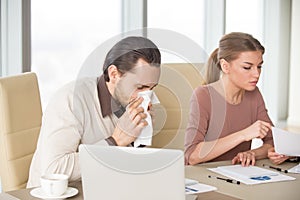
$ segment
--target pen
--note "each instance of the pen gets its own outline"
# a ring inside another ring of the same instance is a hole
[[[221,180],[223,180],[230,183],[237,184],[239,185],[240,183],[241,182],[236,180],[225,178],[215,176],[209,175],[207,176],[210,178],[215,178]]]
[[[187,192],[191,192],[189,191],[195,192],[199,192],[197,191],[199,190],[195,189],[189,187],[185,187],[186,191]]]
[[[288,173],[288,170],[284,170],[278,167],[271,166],[269,165],[263,164],[263,167],[267,167],[273,169],[274,169],[281,172]]]

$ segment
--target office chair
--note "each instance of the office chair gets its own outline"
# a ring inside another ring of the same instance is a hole
[[[190,100],[193,90],[202,83],[203,77],[201,73],[203,70],[204,64],[196,63],[198,64],[182,63],[174,63],[170,64],[163,64],[161,67],[161,75],[158,86],[154,90],[160,101],[159,105],[154,105],[155,116],[154,121],[154,130],[152,143],[152,147],[161,148],[184,149],[184,143],[185,131],[188,121],[190,104]]]
[[[19,75],[1,78],[0,79],[0,174],[3,192],[7,191],[25,188],[28,178],[30,165],[34,151],[35,151],[41,125],[42,113],[38,83],[35,73],[25,73]]]

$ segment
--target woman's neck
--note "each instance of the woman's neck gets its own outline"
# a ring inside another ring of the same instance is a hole
[[[234,85],[231,81],[224,77],[223,77],[218,81],[216,83],[217,91],[223,96],[228,103],[235,105],[240,103],[241,102],[245,92],[246,91]]]

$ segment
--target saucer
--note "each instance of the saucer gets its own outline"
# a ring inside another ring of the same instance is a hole
[[[41,187],[37,187],[39,188],[36,188],[30,191],[30,194],[35,197],[43,199],[59,199],[57,200],[63,199],[74,196],[75,195],[79,192],[78,191],[77,189],[72,187],[68,187],[66,191],[63,195],[59,196],[54,196],[56,197],[51,196],[47,196],[44,192]]]

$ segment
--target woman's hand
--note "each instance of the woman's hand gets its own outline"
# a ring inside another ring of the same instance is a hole
[[[267,122],[259,120],[258,120],[250,126],[245,129],[242,130],[241,133],[244,139],[244,141],[249,141],[255,138],[259,138],[261,139],[265,137],[270,129],[271,129],[271,124]]]
[[[289,156],[284,155],[276,153],[274,147],[269,149],[268,150],[268,156],[270,160],[272,163],[277,165],[282,163],[286,160],[290,158]]]
[[[243,166],[255,165],[255,153],[252,151],[247,151],[245,152],[241,152],[236,155],[232,160],[232,164],[236,164],[240,163]]]

